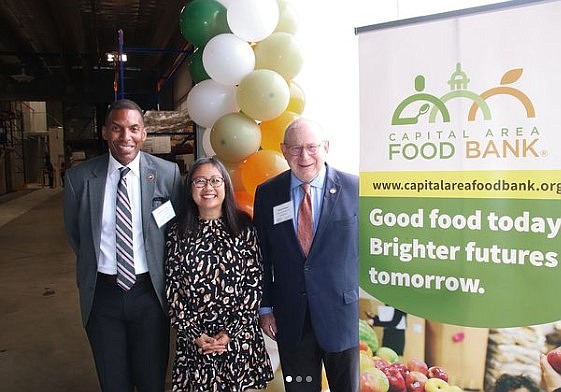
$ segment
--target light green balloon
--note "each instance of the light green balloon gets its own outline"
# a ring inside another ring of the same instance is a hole
[[[279,20],[274,32],[285,32],[295,34],[298,28],[298,21],[297,14],[293,5],[283,0],[277,0],[279,8]]]
[[[301,46],[292,34],[284,32],[276,32],[257,44],[254,49],[255,57],[255,69],[269,69],[278,73],[287,80],[293,79],[300,71],[303,65],[303,51]]]
[[[218,158],[223,161],[232,163],[241,162],[260,148],[261,140],[261,135],[259,126],[254,120],[242,113],[229,113],[219,118],[214,124],[210,134],[210,142],[212,147]]]
[[[260,69],[253,71],[243,78],[238,86],[236,96],[239,107],[245,114],[255,120],[262,121],[270,120],[277,117],[286,110],[290,97],[290,93],[288,84],[282,76],[276,72],[268,69]]]

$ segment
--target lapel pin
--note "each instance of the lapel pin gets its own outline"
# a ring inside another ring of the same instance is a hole
[[[155,180],[155,175],[151,173],[150,172],[147,176],[147,180],[151,182],[154,182]]]
[[[335,194],[337,192],[336,188],[330,188],[329,191],[330,194]]]

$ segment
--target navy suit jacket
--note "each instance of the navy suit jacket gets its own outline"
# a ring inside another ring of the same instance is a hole
[[[67,236],[76,256],[77,265],[76,270],[83,324],[86,325],[92,308],[96,282],[101,236],[102,215],[109,156],[108,153],[84,162],[66,171],[64,195],[64,219]],[[164,293],[164,249],[167,224],[159,228],[151,212],[164,202],[170,200],[176,213],[179,213],[183,184],[177,164],[165,160],[140,151],[140,181],[141,193],[143,234],[148,267],[151,280],[163,310],[167,315],[167,303]]]
[[[278,345],[295,346],[300,343],[306,310],[308,306],[316,339],[325,352],[338,352],[358,346],[358,176],[344,173],[326,165],[327,169],[322,206],[318,225],[308,257],[304,255],[297,238],[292,219],[274,225],[273,216],[273,207],[291,201],[290,180],[291,174],[290,170],[282,173],[257,187],[254,208],[254,222],[258,232],[264,267],[264,294],[262,306],[272,306],[278,329],[277,339]]]

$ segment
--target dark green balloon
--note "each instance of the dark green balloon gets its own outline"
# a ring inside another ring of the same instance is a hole
[[[205,69],[203,63],[202,58],[203,48],[196,48],[188,62],[188,67],[191,79],[194,83],[199,83],[199,82],[210,78]]]
[[[219,34],[231,32],[228,25],[226,8],[220,3],[214,0],[193,0],[183,7],[180,13],[180,26],[181,32],[184,38],[195,46],[202,47],[213,37]]]

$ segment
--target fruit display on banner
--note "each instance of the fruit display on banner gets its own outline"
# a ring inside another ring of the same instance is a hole
[[[559,373],[561,373],[561,348],[557,348],[552,350],[547,353],[547,359],[550,365]]]
[[[384,392],[460,392],[464,391],[459,386],[450,384],[448,371],[443,366],[435,365],[430,366],[423,360],[416,358],[409,359],[406,363],[400,362],[400,358],[394,350],[389,347],[379,346],[376,333],[366,320],[359,319],[359,346],[361,382],[361,392],[369,391]],[[561,365],[561,349],[559,355]]]

